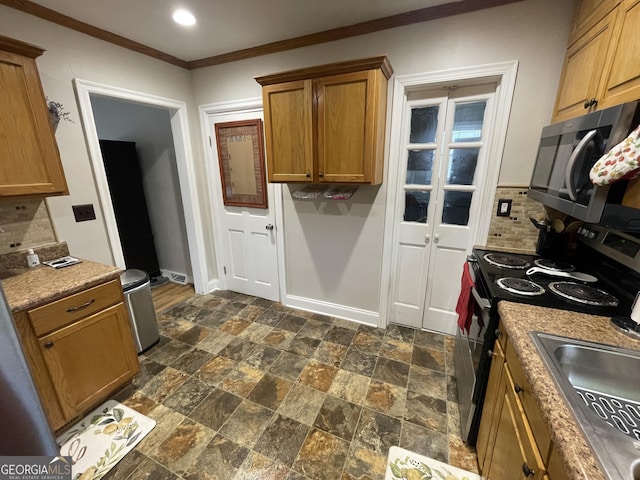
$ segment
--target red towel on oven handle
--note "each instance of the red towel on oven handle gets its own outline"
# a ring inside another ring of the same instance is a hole
[[[472,293],[472,289],[474,286],[474,282],[471,275],[468,262],[464,262],[461,280],[461,290],[456,307],[456,311],[458,314],[458,319],[457,323],[460,329],[469,334],[473,316],[475,304]]]

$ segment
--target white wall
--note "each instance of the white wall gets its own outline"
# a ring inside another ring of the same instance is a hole
[[[215,272],[210,211],[205,194],[206,185],[195,105],[260,97],[260,87],[252,78],[261,75],[301,67],[382,54],[387,54],[397,75],[430,72],[458,67],[516,60],[520,63],[504,156],[500,175],[500,184],[523,184],[528,182],[541,128],[550,118],[568,35],[574,1],[527,0],[517,3],[454,17],[397,28],[363,36],[189,72],[125,50],[35,18],[0,5],[0,33],[36,44],[49,49],[38,61],[45,93],[66,106],[75,120],[79,119],[71,82],[75,77],[184,101],[189,105],[193,148],[195,152],[209,272]],[[384,183],[381,187],[362,187],[350,201],[333,204],[293,201],[288,188],[284,188],[284,225],[286,240],[285,251],[289,294],[372,312],[379,311],[380,279],[386,188]],[[80,124],[63,123],[58,129],[57,138],[70,188],[70,196],[50,199],[49,205],[59,238],[68,240],[72,254],[108,263],[112,262],[102,221],[75,224],[71,210],[71,204],[98,203],[83,135]]]
[[[177,169],[169,113],[166,109],[156,108],[102,97],[92,96],[91,101],[98,135],[101,140],[112,140],[135,142],[143,180],[143,186],[160,269],[181,273],[191,276],[192,272]]]
[[[373,34],[193,71],[196,104],[228,101],[260,96],[260,87],[253,78],[260,75],[313,65],[383,54],[388,55],[396,75],[429,72],[466,66],[516,60],[520,61],[516,87],[500,177],[502,184],[528,184],[540,131],[550,119],[573,10],[573,1],[529,0],[522,2],[463,15],[384,31]],[[289,294],[374,312],[379,309],[380,286],[380,270],[386,200],[386,183],[379,187],[362,187],[350,201],[336,204],[292,200],[288,187],[284,189],[284,218],[287,289]]]
[[[47,202],[58,239],[67,241],[71,254],[103,263],[114,264],[101,210],[97,208],[97,221],[75,223],[71,205],[91,203],[99,205],[98,197],[72,82],[76,78],[87,80],[185,102],[189,113],[191,140],[194,158],[202,216],[207,219],[211,218],[206,192],[206,180],[204,176],[203,159],[196,107],[193,100],[193,88],[189,71],[107,43],[26,14],[0,4],[0,34],[36,45],[47,50],[37,61],[44,92],[51,99],[63,104],[75,123],[62,122],[55,133],[70,192],[68,196],[48,198]],[[207,249],[206,262],[209,279],[216,278],[216,272],[211,227],[208,222],[203,225]]]

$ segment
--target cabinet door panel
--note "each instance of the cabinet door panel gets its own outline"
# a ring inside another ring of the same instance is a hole
[[[609,53],[611,59],[607,74],[606,87],[602,96],[603,100],[602,107],[611,106],[640,98],[640,36],[638,32],[640,28],[640,0],[628,0],[622,4],[613,37],[612,47]]]
[[[494,355],[492,359],[485,397],[482,415],[476,445],[479,466],[482,472],[490,464],[497,431],[498,424],[501,412],[503,399],[500,389],[504,367],[505,355],[499,340],[496,340],[493,351]]]
[[[311,80],[304,80],[265,86],[263,90],[263,99],[265,122],[265,140],[267,152],[267,170],[269,182],[313,182],[313,132],[312,109],[312,85]]]
[[[367,182],[367,168],[366,163],[371,153],[366,135],[366,128],[369,104],[368,103],[368,72],[358,72],[334,76],[318,80],[316,84],[318,128],[318,168],[320,180],[326,182]]]
[[[68,192],[52,128],[49,123],[47,110],[36,66],[35,60],[7,52],[0,51],[0,104],[2,108],[0,115],[0,179],[0,196],[35,195],[44,195]]]
[[[138,370],[137,358],[133,344],[133,340],[127,325],[128,318],[125,306],[121,303],[68,326],[39,339],[40,348],[61,406],[67,417],[72,418],[92,406],[132,378]]]
[[[598,87],[601,78],[611,34],[612,18],[616,15],[608,15],[582,38],[568,49],[557,95],[554,122],[578,116],[588,112],[584,107],[585,102],[598,96]]]
[[[518,479],[525,480],[539,480],[544,478],[546,472],[536,446],[534,437],[528,426],[523,408],[515,394],[513,381],[507,364],[503,374],[503,390],[504,402],[499,420],[498,433],[496,438],[493,456],[486,476],[488,480]],[[527,476],[524,472],[525,465],[531,470],[531,474]]]
[[[570,46],[619,4],[621,0],[579,0],[576,6],[569,43]]]

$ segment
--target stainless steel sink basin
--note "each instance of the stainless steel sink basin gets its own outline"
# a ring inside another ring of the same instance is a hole
[[[531,332],[530,336],[577,420],[605,473],[610,479],[631,480],[640,480],[640,352],[538,332]]]

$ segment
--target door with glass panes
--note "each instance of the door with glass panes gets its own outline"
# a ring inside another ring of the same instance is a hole
[[[404,111],[397,191],[392,272],[392,286],[389,320],[394,323],[450,334],[455,334],[457,316],[455,308],[459,294],[462,268],[473,245],[474,234],[477,227],[481,184],[489,160],[486,156],[490,121],[496,84],[488,84],[458,88],[416,91],[407,93]]]

